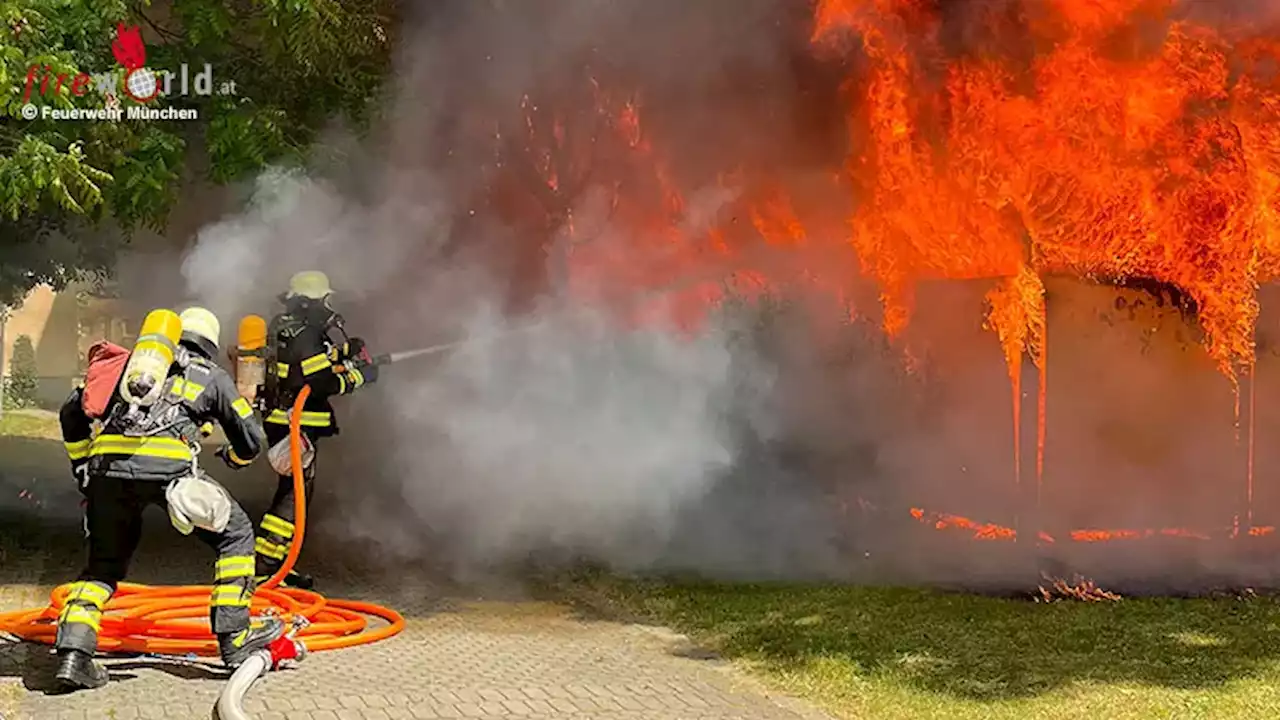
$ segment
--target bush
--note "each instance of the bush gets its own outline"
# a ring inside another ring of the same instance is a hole
[[[9,366],[10,370],[5,389],[5,405],[16,408],[34,407],[38,400],[39,377],[35,350],[29,335],[19,335],[13,344],[13,354]]]

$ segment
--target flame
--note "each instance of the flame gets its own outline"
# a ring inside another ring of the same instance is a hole
[[[1092,543],[1125,540],[1134,540],[1158,537],[1172,537],[1199,540],[1210,540],[1216,537],[1230,537],[1233,533],[1228,529],[1222,529],[1217,535],[1183,528],[1135,529],[1102,529],[1090,528],[1069,531],[1065,537],[1073,542]],[[982,523],[959,515],[930,511],[920,508],[910,508],[910,514],[913,518],[938,530],[958,530],[967,533],[975,540],[1016,540],[1018,535],[1015,529],[992,523]],[[1275,526],[1255,526],[1249,530],[1249,535],[1256,537],[1268,536],[1275,532]],[[1045,543],[1057,543],[1057,538],[1041,530],[1038,534],[1038,541]]]
[[[1172,17],[1172,0],[1061,0],[1027,7],[1030,40],[1045,49],[1026,67],[992,47],[971,58],[948,58],[939,37],[940,20],[927,4],[910,0],[820,0],[815,17],[814,43],[835,47],[855,35],[870,66],[865,80],[850,83],[849,122],[855,149],[845,168],[864,199],[854,217],[851,241],[884,287],[890,333],[900,330],[909,313],[909,285],[925,276],[1025,278],[1059,272],[1100,278],[1147,277],[1178,286],[1195,298],[1211,356],[1228,375],[1252,364],[1257,282],[1275,275],[1278,150],[1276,122],[1280,98],[1262,65],[1277,58],[1277,47],[1261,37],[1228,38],[1226,32],[1173,20],[1156,48],[1120,55],[1110,44],[1140,19]],[[1043,317],[1030,303],[1022,313],[1004,307],[991,318],[1007,351],[1031,350]]]
[[[799,205],[805,194],[766,174],[726,168],[720,186],[734,197],[715,217],[701,219],[649,126],[649,111],[639,93],[611,90],[593,74],[585,85],[597,127],[575,142],[563,117],[526,122],[528,155],[546,189],[548,213],[567,234],[566,271],[574,292],[603,299],[634,323],[670,322],[692,330],[727,296],[766,294],[793,276],[847,298],[857,269],[878,284],[885,334],[898,339],[911,322],[916,286],[930,279],[989,279],[985,325],[993,332],[1008,366],[1013,404],[1015,479],[1022,482],[1022,386],[1026,359],[1039,369],[1035,471],[1038,484],[1044,469],[1047,346],[1045,278],[1056,273],[1106,282],[1143,278],[1176,287],[1192,299],[1210,358],[1233,384],[1253,370],[1258,284],[1280,278],[1280,45],[1262,29],[1236,24],[1206,25],[1185,18],[1178,0],[1050,0],[1017,3],[1020,26],[1013,29],[989,5],[973,4],[990,37],[956,52],[944,30],[939,4],[930,0],[818,0],[813,13],[812,50],[858,60],[842,87],[849,149],[833,178],[851,202],[843,233],[820,232]],[[788,257],[831,251],[831,244],[847,250],[857,266],[841,277],[813,262],[796,274],[778,270]],[[1170,529],[1073,530],[1068,539],[1079,542],[1160,536],[1207,537],[1204,533]],[[931,512],[929,523],[941,529],[959,528],[981,539],[1013,539],[1014,529]],[[1248,535],[1269,535],[1271,528],[1251,527],[1251,512],[1243,514]],[[1249,448],[1247,494],[1252,501],[1253,449]],[[582,197],[586,184],[603,190],[603,197]],[[904,362],[913,363],[914,350],[901,346]],[[1252,444],[1253,402],[1246,417]],[[537,104],[525,98],[526,117]]]

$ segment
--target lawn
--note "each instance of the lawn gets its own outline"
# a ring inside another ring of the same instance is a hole
[[[40,410],[5,410],[0,417],[0,436],[35,438],[61,441],[61,436],[58,415],[52,412]]]
[[[865,719],[1029,719],[1259,718],[1280,716],[1280,603],[1269,598],[1199,600],[1133,599],[1101,603],[1066,601],[1049,604],[908,589],[778,586],[671,585],[591,580],[570,591],[574,598],[606,612],[650,619],[673,628],[757,674],[779,689],[809,699],[839,717]]]

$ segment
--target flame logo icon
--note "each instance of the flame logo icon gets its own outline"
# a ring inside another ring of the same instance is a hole
[[[148,102],[157,96],[159,89],[155,74],[144,67],[146,56],[145,46],[142,40],[138,26],[128,26],[120,22],[117,26],[117,37],[112,44],[112,52],[117,61],[126,69],[124,93],[139,103]]]
[[[112,52],[117,61],[128,70],[133,70],[144,66],[146,58],[145,46],[142,40],[138,26],[126,26],[121,22],[117,26],[117,38],[112,44]]]

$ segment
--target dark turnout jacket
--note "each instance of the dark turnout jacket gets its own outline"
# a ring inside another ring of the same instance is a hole
[[[293,401],[304,385],[310,386],[311,392],[304,404],[300,425],[311,435],[321,437],[338,434],[338,423],[329,398],[351,393],[375,379],[376,367],[368,366],[350,357],[350,349],[345,342],[335,342],[330,336],[326,327],[285,312],[273,318],[270,325],[271,342],[275,343],[276,367],[267,369],[275,374],[274,391],[268,399],[267,423],[287,426]]]
[[[231,448],[227,458],[238,465],[249,465],[259,454],[265,445],[265,434],[249,403],[240,396],[231,376],[202,351],[184,342],[190,357],[185,367],[175,363],[165,381],[161,397],[151,408],[143,411],[143,422],[129,415],[127,405],[117,390],[106,410],[100,433],[93,435],[93,421],[85,412],[82,401],[84,388],[76,389],[61,407],[60,421],[63,438],[73,468],[87,462],[90,476],[156,481],[168,481],[189,472],[192,466],[194,443],[198,440],[202,424],[216,422],[222,429]]]

